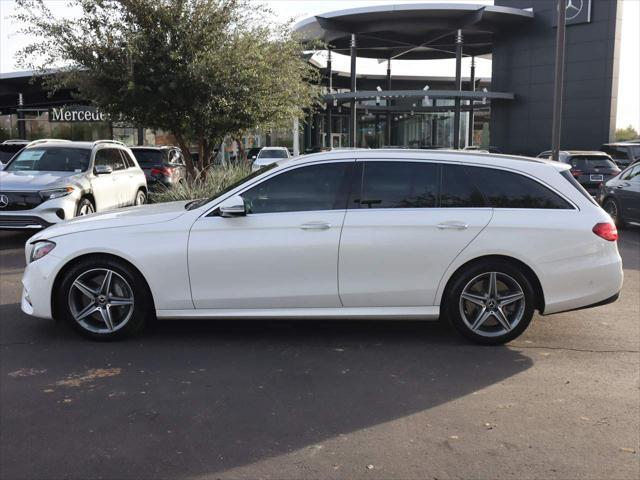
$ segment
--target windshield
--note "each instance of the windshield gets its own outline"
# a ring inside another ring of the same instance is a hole
[[[595,168],[604,168],[617,169],[616,165],[610,160],[606,158],[600,157],[572,157],[571,160],[571,165],[578,169],[587,170]]]
[[[42,147],[36,148],[25,149],[6,167],[5,171],[49,171],[72,172],[79,172],[87,170],[89,165],[91,150],[87,149],[56,147]]]
[[[206,199],[196,200],[186,204],[185,208],[188,210],[196,209],[234,189],[246,182],[276,167],[278,163],[273,163],[273,164],[263,167],[220,191],[216,193],[211,197]]]
[[[279,159],[288,158],[287,152],[284,150],[277,149],[279,150],[262,150],[259,155],[258,158],[263,159],[267,158],[270,159]]]
[[[150,149],[133,149],[132,151],[141,168],[151,167],[163,164],[164,155],[162,151]]]

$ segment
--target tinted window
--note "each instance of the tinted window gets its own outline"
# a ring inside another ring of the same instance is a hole
[[[23,150],[6,168],[7,171],[62,171],[66,172],[85,171],[88,167],[91,150],[87,149],[52,147],[48,148],[44,147],[40,148],[35,147]]]
[[[149,168],[155,166],[159,166],[163,164],[164,158],[164,154],[162,151],[151,149],[136,149],[132,150],[135,157],[139,165],[143,168]]]
[[[581,170],[590,170],[596,168],[601,168],[618,169],[614,162],[606,158],[600,157],[588,157],[572,157],[569,163],[575,168]]]
[[[110,166],[114,171],[121,170],[125,168],[124,162],[122,158],[119,153],[118,149],[108,148],[97,150],[95,158],[95,166]]]
[[[631,168],[620,178],[623,180],[632,180],[632,179],[636,181],[640,180],[640,165]]]
[[[353,164],[343,162],[309,166],[287,171],[265,181],[241,194],[246,201],[248,213],[267,213],[342,209],[346,208],[346,200],[345,189],[347,172]]]
[[[427,208],[437,206],[439,176],[437,164],[422,162],[365,162],[363,165],[361,191],[360,195],[355,194],[352,207],[369,208]]]
[[[283,150],[279,149],[277,150],[263,150],[259,153],[258,158],[262,159],[269,158],[277,159],[288,158],[288,154],[286,150]]]
[[[477,167],[466,167],[475,183],[491,206],[495,208],[524,208],[547,209],[571,209],[570,204],[546,187],[536,181],[519,174],[496,169]]]
[[[130,158],[128,153],[123,150],[118,150],[119,153],[122,158],[123,161],[126,169],[134,166],[133,160]]]
[[[628,160],[629,158],[626,147],[618,147],[610,145],[608,146],[603,146],[602,150],[608,154],[613,158],[617,160]]]
[[[444,208],[481,207],[486,206],[482,195],[466,172],[465,168],[461,166],[449,165],[442,165],[442,175],[440,201],[440,206]]]

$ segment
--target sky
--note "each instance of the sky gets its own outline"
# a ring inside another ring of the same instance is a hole
[[[622,23],[617,121],[617,126],[621,128],[630,125],[640,131],[640,0],[622,0]],[[258,0],[252,0],[269,5],[279,19],[293,18],[297,20],[330,11],[374,5],[401,3],[432,3],[426,0]],[[10,17],[15,11],[15,0],[0,0],[0,73],[4,73],[19,70],[14,58],[16,51],[28,43],[30,39],[17,33],[19,26]],[[420,62],[396,61],[392,66],[393,72],[400,75],[413,73],[426,68],[437,75],[450,75],[453,70],[453,61],[430,61],[427,66]],[[370,73],[384,73],[387,66],[374,60],[363,60],[358,63],[358,71]],[[67,0],[46,0],[51,9],[58,15],[73,15],[74,12],[66,7]],[[477,63],[477,76],[485,78],[491,75],[491,61],[479,59]],[[438,3],[464,3],[493,4],[493,0],[438,0]],[[333,59],[336,70],[349,70],[346,59]],[[463,75],[468,75],[469,61],[463,62]]]

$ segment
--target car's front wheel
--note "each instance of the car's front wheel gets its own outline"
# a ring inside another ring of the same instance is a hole
[[[136,193],[135,204],[136,206],[143,205],[147,202],[147,197],[145,192],[141,189]]]
[[[613,198],[609,197],[605,201],[603,205],[603,209],[607,212],[612,219],[617,228],[622,229],[625,225],[624,221],[620,213],[619,203]]]
[[[530,324],[535,308],[535,294],[530,280],[520,268],[507,262],[491,261],[476,263],[459,274],[448,291],[446,302],[446,310],[448,317],[456,329],[467,338],[476,343],[485,344],[503,344],[519,336]]]
[[[95,208],[93,204],[89,198],[83,197],[78,203],[76,207],[76,216],[83,216],[91,214],[95,212]]]
[[[125,263],[115,259],[105,258],[103,259],[87,259],[76,264],[65,273],[57,293],[58,303],[57,310],[74,329],[86,337],[96,340],[112,340],[142,331],[146,319],[152,310],[152,304],[145,281],[135,270]]]

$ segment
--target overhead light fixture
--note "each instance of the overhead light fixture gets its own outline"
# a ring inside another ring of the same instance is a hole
[[[428,107],[430,103],[430,99],[429,96],[425,96],[422,101],[422,106],[424,107]],[[430,89],[429,85],[424,85],[426,86],[422,90],[426,92]]]

